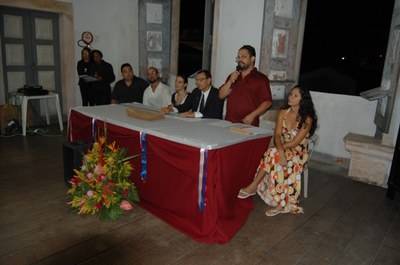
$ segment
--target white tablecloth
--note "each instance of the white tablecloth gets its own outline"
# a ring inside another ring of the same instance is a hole
[[[273,130],[252,127],[254,134],[247,135],[230,131],[230,127],[236,125],[224,120],[195,118],[183,118],[178,115],[165,115],[165,119],[152,121],[148,121],[132,118],[127,115],[127,108],[132,107],[152,110],[152,108],[143,105],[139,103],[131,103],[129,104],[114,105],[116,104],[90,107],[75,107],[74,110],[92,118],[133,130],[142,132],[179,143],[200,148],[211,150],[231,145],[245,141],[265,137],[273,134]]]

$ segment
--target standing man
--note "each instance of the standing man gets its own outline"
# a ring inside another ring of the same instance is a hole
[[[136,102],[142,103],[143,99],[143,94],[145,90],[148,85],[148,82],[134,75],[132,67],[129,63],[125,63],[121,65],[121,71],[123,79],[120,80],[116,83],[112,92],[112,99],[111,104],[127,103]]]
[[[158,70],[154,67],[149,67],[147,70],[147,79],[150,84],[146,89],[143,96],[143,104],[148,106],[152,106],[156,107],[160,109],[165,106],[167,106],[171,101],[171,93],[168,86],[162,83],[160,79]]]
[[[269,109],[272,104],[272,97],[268,77],[257,70],[255,66],[256,54],[255,49],[249,45],[245,45],[239,49],[236,59],[237,64],[237,70],[231,73],[228,77],[226,83],[221,86],[219,90],[219,97],[222,99],[227,98],[227,108],[225,119],[235,123],[238,122],[255,126],[259,126],[259,116]]]
[[[115,77],[112,65],[104,61],[102,52],[98,50],[92,50],[93,59],[93,63],[91,69],[91,75],[95,77],[98,81],[92,82],[91,95],[94,99],[95,105],[105,105],[111,103],[111,88],[110,84],[115,81]]]
[[[224,100],[219,98],[218,89],[212,86],[212,80],[211,73],[207,70],[201,70],[196,73],[196,77],[195,79],[197,87],[192,91],[191,96],[191,110],[187,112],[181,113],[181,117],[194,118],[211,118],[222,119],[223,106]]]

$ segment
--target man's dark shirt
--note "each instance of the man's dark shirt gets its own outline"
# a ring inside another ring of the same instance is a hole
[[[138,77],[134,76],[134,77],[130,86],[128,87],[123,79],[118,81],[115,85],[113,90],[112,93],[112,100],[116,100],[120,103],[126,103],[137,102],[142,103],[143,101],[143,94],[145,90],[149,85],[150,84],[146,81]]]

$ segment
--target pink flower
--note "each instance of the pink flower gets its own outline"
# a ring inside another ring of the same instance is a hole
[[[93,196],[93,191],[92,190],[88,190],[86,194],[89,198],[92,198]]]
[[[123,200],[120,205],[120,207],[122,210],[127,211],[132,210],[133,207],[132,206],[128,201],[124,200]]]
[[[106,179],[107,178],[103,175],[100,176],[100,181],[105,181]]]
[[[99,175],[102,174],[104,174],[105,173],[103,167],[99,164],[98,163],[95,167],[94,172]]]
[[[93,173],[89,172],[88,174],[87,172],[87,179],[91,179],[93,177]]]

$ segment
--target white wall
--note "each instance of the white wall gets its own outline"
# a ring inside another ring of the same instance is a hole
[[[260,53],[260,47],[261,43],[263,18],[264,4],[264,0],[253,0],[249,1],[237,0],[220,0],[218,19],[213,23],[218,23],[217,27],[218,31],[214,33],[216,40],[217,47],[215,49],[216,65],[212,66],[214,86],[219,87],[225,82],[227,76],[235,69],[236,65],[235,58],[240,47],[244,45],[251,45],[255,48],[257,57],[256,61],[256,65],[258,68],[259,62],[258,57]]]
[[[138,0],[120,0],[116,1],[100,0],[72,0],[74,12],[74,16],[75,44],[80,39],[83,31],[90,31],[94,36],[94,40],[91,45],[93,49],[99,49],[103,54],[103,59],[112,64],[117,80],[121,79],[120,66],[127,62],[131,64],[135,73],[139,73],[139,53]],[[80,60],[80,56],[81,48],[76,44],[75,55],[76,61]],[[81,104],[80,93],[76,93],[77,97],[77,105]]]
[[[315,150],[322,153],[329,154],[335,157],[351,158],[349,151],[345,151],[343,138],[347,133],[351,132],[370,136],[374,136],[376,128],[374,123],[374,119],[377,101],[369,101],[357,96],[340,95],[327,93],[315,92],[311,92],[314,104],[318,115],[319,123],[319,128],[316,133],[321,137]]]

